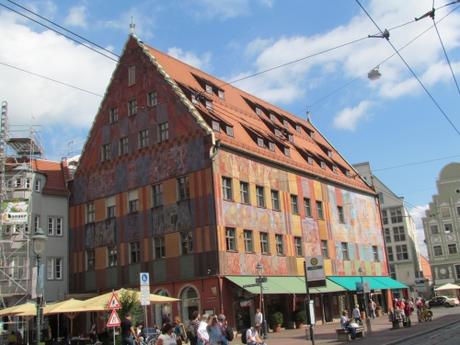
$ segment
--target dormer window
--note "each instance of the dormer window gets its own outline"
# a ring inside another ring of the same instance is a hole
[[[264,139],[260,137],[257,137],[257,145],[260,147],[266,148],[265,147]]]
[[[213,93],[213,87],[211,85],[207,84],[206,83],[205,88],[206,92],[211,93]]]
[[[263,114],[262,110],[260,108],[256,107],[255,110],[256,114],[259,115],[259,116]]]
[[[225,98],[225,94],[224,91],[219,89],[218,92],[218,97],[223,100]]]
[[[289,142],[293,143],[294,142],[294,138],[292,134],[289,134],[288,137]]]
[[[270,112],[269,117],[271,121],[276,121],[276,116],[272,113],[271,114]]]
[[[286,119],[283,119],[283,125],[286,127],[288,127],[289,123]]]
[[[326,169],[326,163],[324,161],[320,161],[320,166],[322,169]]]
[[[327,150],[327,154],[329,158],[332,158],[332,151],[331,150]]]
[[[271,151],[275,151],[275,144],[272,142],[267,143],[269,144],[269,148]]]
[[[195,94],[191,94],[191,100],[193,104],[197,104],[198,102],[197,98]]]
[[[332,168],[334,173],[338,173],[338,167],[335,165],[333,165]]]
[[[290,157],[290,151],[289,147],[284,147],[284,154],[289,157]]]
[[[226,134],[229,136],[233,137],[234,135],[234,131],[232,126],[226,126]]]
[[[348,170],[345,170],[345,175],[348,177],[352,177],[352,175],[350,171],[351,170],[346,169]]]
[[[295,127],[296,131],[299,133],[301,133],[301,126],[297,124]]]
[[[220,132],[220,123],[218,121],[212,120],[212,129],[217,132]]]
[[[212,101],[208,100],[206,100],[205,104],[207,109],[210,110],[214,109],[213,108],[213,105]]]
[[[282,136],[282,132],[277,128],[275,128],[274,131],[275,136],[280,137]]]
[[[307,163],[311,165],[313,165],[313,163],[314,161],[312,156],[307,156]]]

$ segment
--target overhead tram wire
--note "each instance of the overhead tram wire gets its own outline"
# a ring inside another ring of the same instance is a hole
[[[1,6],[11,11],[32,21],[64,37],[85,47],[115,62],[119,61],[110,56],[105,54],[101,51],[92,47],[89,45],[74,38],[55,29],[50,26],[43,23],[29,16],[1,3],[0,2],[0,6]]]
[[[95,96],[102,97],[104,97],[102,95],[82,88],[65,82],[60,81],[56,79],[40,74],[21,68],[7,63],[1,62],[0,61],[0,65],[7,67],[35,76],[58,84],[84,92]]]
[[[47,18],[19,4],[14,1],[10,0],[7,0],[7,1],[24,10],[51,24],[66,32],[71,34],[77,37],[98,48],[117,57],[117,58],[121,57],[119,55],[111,51],[92,41],[78,34]]]
[[[308,106],[311,108],[316,105],[320,103],[334,94],[339,91],[345,88],[361,78],[362,77],[357,77],[337,88],[313,102],[313,103]],[[434,24],[429,27],[421,32],[416,36],[409,41],[398,49],[399,52],[406,48],[422,36],[432,29],[435,25]],[[434,23],[438,24],[459,8],[460,8],[460,5],[454,8],[442,17]],[[394,53],[389,56],[374,66],[374,68],[382,65],[389,60],[394,57],[398,53]],[[396,28],[395,27],[389,29],[390,32]],[[406,25],[409,23],[415,22],[413,21],[406,23]],[[439,8],[446,7],[443,6]],[[401,27],[401,25],[396,27]]]
[[[398,165],[381,168],[373,169],[373,171],[383,171],[401,168],[412,166],[425,164],[454,158],[460,158],[460,153],[459,155],[455,155],[442,157],[435,158],[427,160],[406,163]]]
[[[410,71],[414,78],[415,78],[434,104],[455,131],[460,137],[460,131],[453,122],[437,101],[423,83],[411,67],[388,38],[385,39],[390,45],[403,62],[408,70]],[[372,17],[362,5],[359,0],[355,0],[356,2],[361,8],[372,22],[378,29],[383,36],[383,32],[381,29]]]

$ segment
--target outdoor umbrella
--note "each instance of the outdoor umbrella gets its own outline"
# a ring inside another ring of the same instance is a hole
[[[0,317],[3,316],[8,316],[12,315],[17,316],[35,316],[36,314],[36,304],[34,303],[28,302],[26,303],[10,307],[0,310]]]
[[[441,286],[435,289],[435,291],[455,290],[459,290],[460,288],[460,286],[455,284],[449,283],[446,284]]]

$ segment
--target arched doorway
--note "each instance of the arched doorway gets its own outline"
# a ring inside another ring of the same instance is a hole
[[[161,328],[161,327],[165,322],[172,321],[171,314],[171,306],[168,302],[167,304],[155,304],[154,307],[154,321],[157,326]],[[169,293],[164,289],[160,289],[155,292],[155,294],[163,296],[169,297]]]
[[[200,299],[198,293],[194,287],[188,286],[182,290],[180,295],[181,305],[181,317],[183,322],[189,322],[192,318],[192,313],[195,311],[199,311]]]

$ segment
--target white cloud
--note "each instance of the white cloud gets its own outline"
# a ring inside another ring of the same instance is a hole
[[[424,242],[425,236],[423,228],[422,218],[425,217],[425,212],[428,208],[428,205],[421,205],[413,208],[409,211],[409,212],[413,219],[415,223],[417,234],[417,239],[421,254],[427,257],[427,250],[426,245]]]
[[[220,1],[212,0],[194,0],[191,4],[191,8],[194,14],[198,17],[216,18],[221,20],[225,20],[238,17],[250,15],[251,13],[251,4],[255,4],[249,0],[218,0]],[[257,5],[267,8],[272,8],[275,0],[258,0]]]
[[[0,50],[0,61],[9,64],[63,81],[97,93],[103,94],[115,65],[115,63],[48,30],[39,32],[34,31],[7,13],[0,11],[0,20],[3,24],[0,28],[0,35],[3,45],[9,48]],[[99,105],[101,98],[78,91],[4,66],[0,66],[0,93],[3,99],[8,100],[10,112],[10,122],[25,124],[31,123],[32,116],[37,124],[68,127],[84,128],[90,125]]]
[[[203,54],[199,56],[194,53],[190,51],[185,51],[180,48],[176,47],[172,47],[168,49],[167,53],[172,56],[178,59],[199,69],[204,69],[209,67],[211,58],[211,54],[208,52]]]
[[[98,25],[104,28],[112,29],[123,32],[127,34],[130,32],[130,25],[133,20],[135,27],[135,34],[140,38],[144,40],[151,40],[154,36],[153,30],[155,25],[154,14],[153,16],[154,9],[149,7],[145,7],[141,4],[139,6],[130,8],[117,18],[98,22]]]
[[[70,8],[68,14],[64,20],[64,23],[67,25],[81,27],[85,28],[87,25],[86,15],[87,10],[85,6],[81,5],[77,6],[75,6]]]
[[[349,130],[354,131],[357,126],[359,121],[369,117],[368,111],[372,104],[370,101],[361,101],[356,107],[343,109],[334,119],[334,126],[337,128]]]

